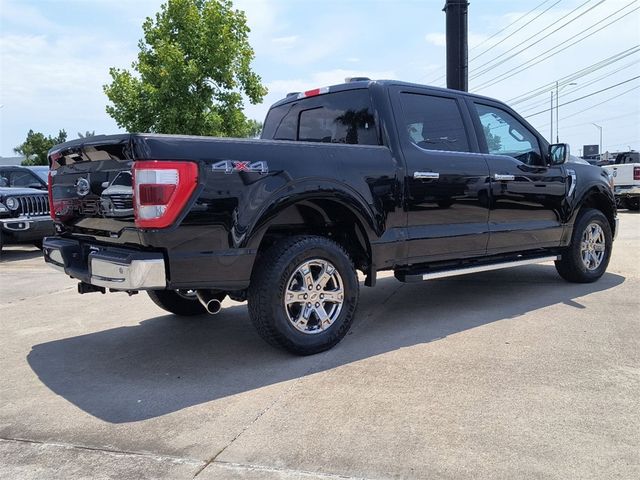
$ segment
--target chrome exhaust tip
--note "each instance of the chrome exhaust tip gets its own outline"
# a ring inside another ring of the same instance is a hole
[[[216,299],[211,299],[205,306],[205,308],[209,314],[214,315],[220,312],[222,307],[221,303],[220,301]]]
[[[207,290],[197,290],[196,295],[198,299],[208,313],[212,315],[218,314],[222,308],[222,301],[226,295],[223,293],[218,292],[214,292]]]

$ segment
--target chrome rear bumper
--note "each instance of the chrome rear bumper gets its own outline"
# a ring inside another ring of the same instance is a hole
[[[128,249],[107,247],[85,244],[78,241],[53,237],[46,237],[43,243],[44,259],[50,266],[67,274],[72,277],[95,286],[119,290],[163,289],[167,286],[165,262],[163,255],[157,252],[147,252]]]

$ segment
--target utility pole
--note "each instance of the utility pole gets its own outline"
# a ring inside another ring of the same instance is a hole
[[[599,155],[602,160],[603,150],[602,152],[603,144],[602,146],[603,132],[603,127],[594,123],[591,124],[595,126],[595,127],[599,129],[599,136],[600,134],[599,143]]]
[[[563,88],[567,86],[574,86],[578,84],[574,82],[566,84],[559,88],[559,83],[557,80],[555,83],[556,106],[556,143],[559,143],[559,91]],[[552,113],[552,123],[553,121],[553,111]],[[553,96],[553,90],[552,92],[552,98]],[[553,109],[553,104],[552,107]]]
[[[556,80],[556,143],[560,143],[560,120],[558,117],[559,113],[558,112],[560,109],[560,102],[558,99],[558,83]]]
[[[465,0],[447,0],[443,10],[446,14],[446,44],[447,78],[447,88],[463,91],[468,91],[468,27],[467,16],[469,3]]]
[[[553,120],[554,116],[554,112],[553,101],[554,95],[552,90],[550,93],[550,133],[549,142],[553,144],[553,138],[554,124]]]

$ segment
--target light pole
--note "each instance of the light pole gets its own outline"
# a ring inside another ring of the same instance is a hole
[[[556,89],[555,87],[556,95],[556,143],[559,143],[559,92],[562,88],[559,88],[559,83],[560,82],[556,81]],[[577,85],[577,83],[573,82],[572,83],[566,84],[561,87],[563,88],[569,86]]]
[[[602,151],[603,127],[594,123],[591,124],[595,126],[595,127],[599,129],[600,138],[599,139],[599,156],[601,160],[603,152]]]
[[[553,101],[554,96],[553,91],[553,89],[550,93],[550,121],[551,119],[550,128],[550,135],[549,139],[550,143],[553,143],[553,137],[554,125],[553,118],[554,114]]]

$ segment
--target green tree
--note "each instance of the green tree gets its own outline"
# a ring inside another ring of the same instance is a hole
[[[488,125],[484,125],[483,127],[488,146],[490,152],[500,151],[501,147],[501,137],[495,134],[491,134],[491,129]]]
[[[337,122],[347,127],[345,142],[348,144],[358,144],[358,129],[363,128],[369,123],[373,123],[374,117],[369,112],[367,108],[365,108],[358,111],[350,110],[347,111],[342,115],[336,118],[336,122]]]
[[[48,165],[47,154],[48,150],[57,144],[65,142],[67,138],[67,134],[64,129],[59,131],[57,137],[46,136],[42,133],[29,130],[25,141],[20,145],[14,148],[14,152],[26,157],[22,164],[27,166],[36,165]]]
[[[261,134],[263,127],[263,123],[252,119],[247,119],[247,130],[245,135],[242,136],[253,138],[259,138]]]
[[[138,59],[132,65],[133,71],[110,68],[112,82],[104,86],[104,90],[111,103],[106,109],[120,127],[133,132],[143,132],[246,137],[255,133],[255,121],[249,121],[243,113],[243,94],[254,104],[260,102],[266,93],[260,77],[252,71],[250,64],[255,55],[248,41],[249,30],[244,13],[234,9],[231,0],[168,0],[154,18],[148,17],[143,24],[144,38],[140,40]]]

